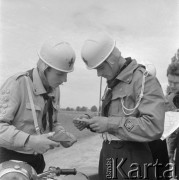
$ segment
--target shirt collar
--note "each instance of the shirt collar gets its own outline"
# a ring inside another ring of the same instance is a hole
[[[120,73],[119,74],[116,78],[117,79],[126,83],[130,83],[131,82],[134,70],[138,67],[138,66],[137,62],[134,58],[131,63]]]
[[[35,94],[38,95],[44,94],[47,93],[47,92],[44,87],[38,72],[37,68],[34,68],[33,73],[33,81],[34,89],[33,89]],[[50,93],[49,94],[50,96],[54,96],[55,98],[55,90],[54,90]]]

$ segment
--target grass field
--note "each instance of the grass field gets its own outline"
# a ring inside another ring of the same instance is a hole
[[[80,140],[80,139],[94,135],[95,134],[90,131],[86,129],[82,130],[84,131],[80,131],[74,126],[73,121],[73,119],[76,117],[78,117],[83,114],[85,114],[85,112],[68,111],[67,111],[61,111],[58,116],[58,118],[59,118],[62,125],[66,130],[74,135]]]

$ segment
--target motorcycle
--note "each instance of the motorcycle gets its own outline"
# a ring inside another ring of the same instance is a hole
[[[98,180],[97,176],[98,175],[93,173],[92,175],[88,176],[84,173],[78,171],[74,168],[75,169],[62,169],[58,167],[49,167],[49,169],[40,174],[37,174],[33,167],[26,163],[21,161],[11,160],[9,161],[7,161],[0,164],[0,180],[10,180],[14,179],[19,180]],[[64,177],[59,179],[60,178],[56,179],[58,177],[62,175],[64,175]]]

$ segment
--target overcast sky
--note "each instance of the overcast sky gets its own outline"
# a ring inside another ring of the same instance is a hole
[[[165,86],[167,82],[166,75],[166,70],[171,58],[179,47],[179,0],[1,0],[1,17],[0,21],[1,25],[0,38],[1,42],[0,51],[0,85],[5,79],[19,71],[25,71],[35,66],[38,59],[37,50],[42,42],[49,37],[59,37],[69,42],[76,52],[76,56],[75,71],[68,75],[68,82],[61,86],[61,107],[67,107],[86,106],[90,108],[93,104],[98,106],[99,92],[99,84],[100,80],[96,75],[96,70],[87,70],[80,56],[80,49],[85,39],[91,34],[102,31],[107,31],[117,41],[117,45],[124,57],[130,56],[138,61],[148,61],[153,63],[157,69],[157,76],[162,85]],[[103,84],[105,86],[105,79]]]

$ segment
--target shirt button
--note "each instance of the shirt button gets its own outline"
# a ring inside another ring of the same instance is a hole
[[[3,108],[7,108],[8,106],[8,104],[3,104],[2,106]]]
[[[6,103],[9,99],[9,98],[10,97],[6,96],[3,98]]]
[[[9,94],[10,92],[10,90],[8,89],[6,89],[6,94]]]
[[[6,110],[2,110],[2,114],[6,114]]]
[[[3,96],[5,94],[5,90],[2,90],[1,93]]]

